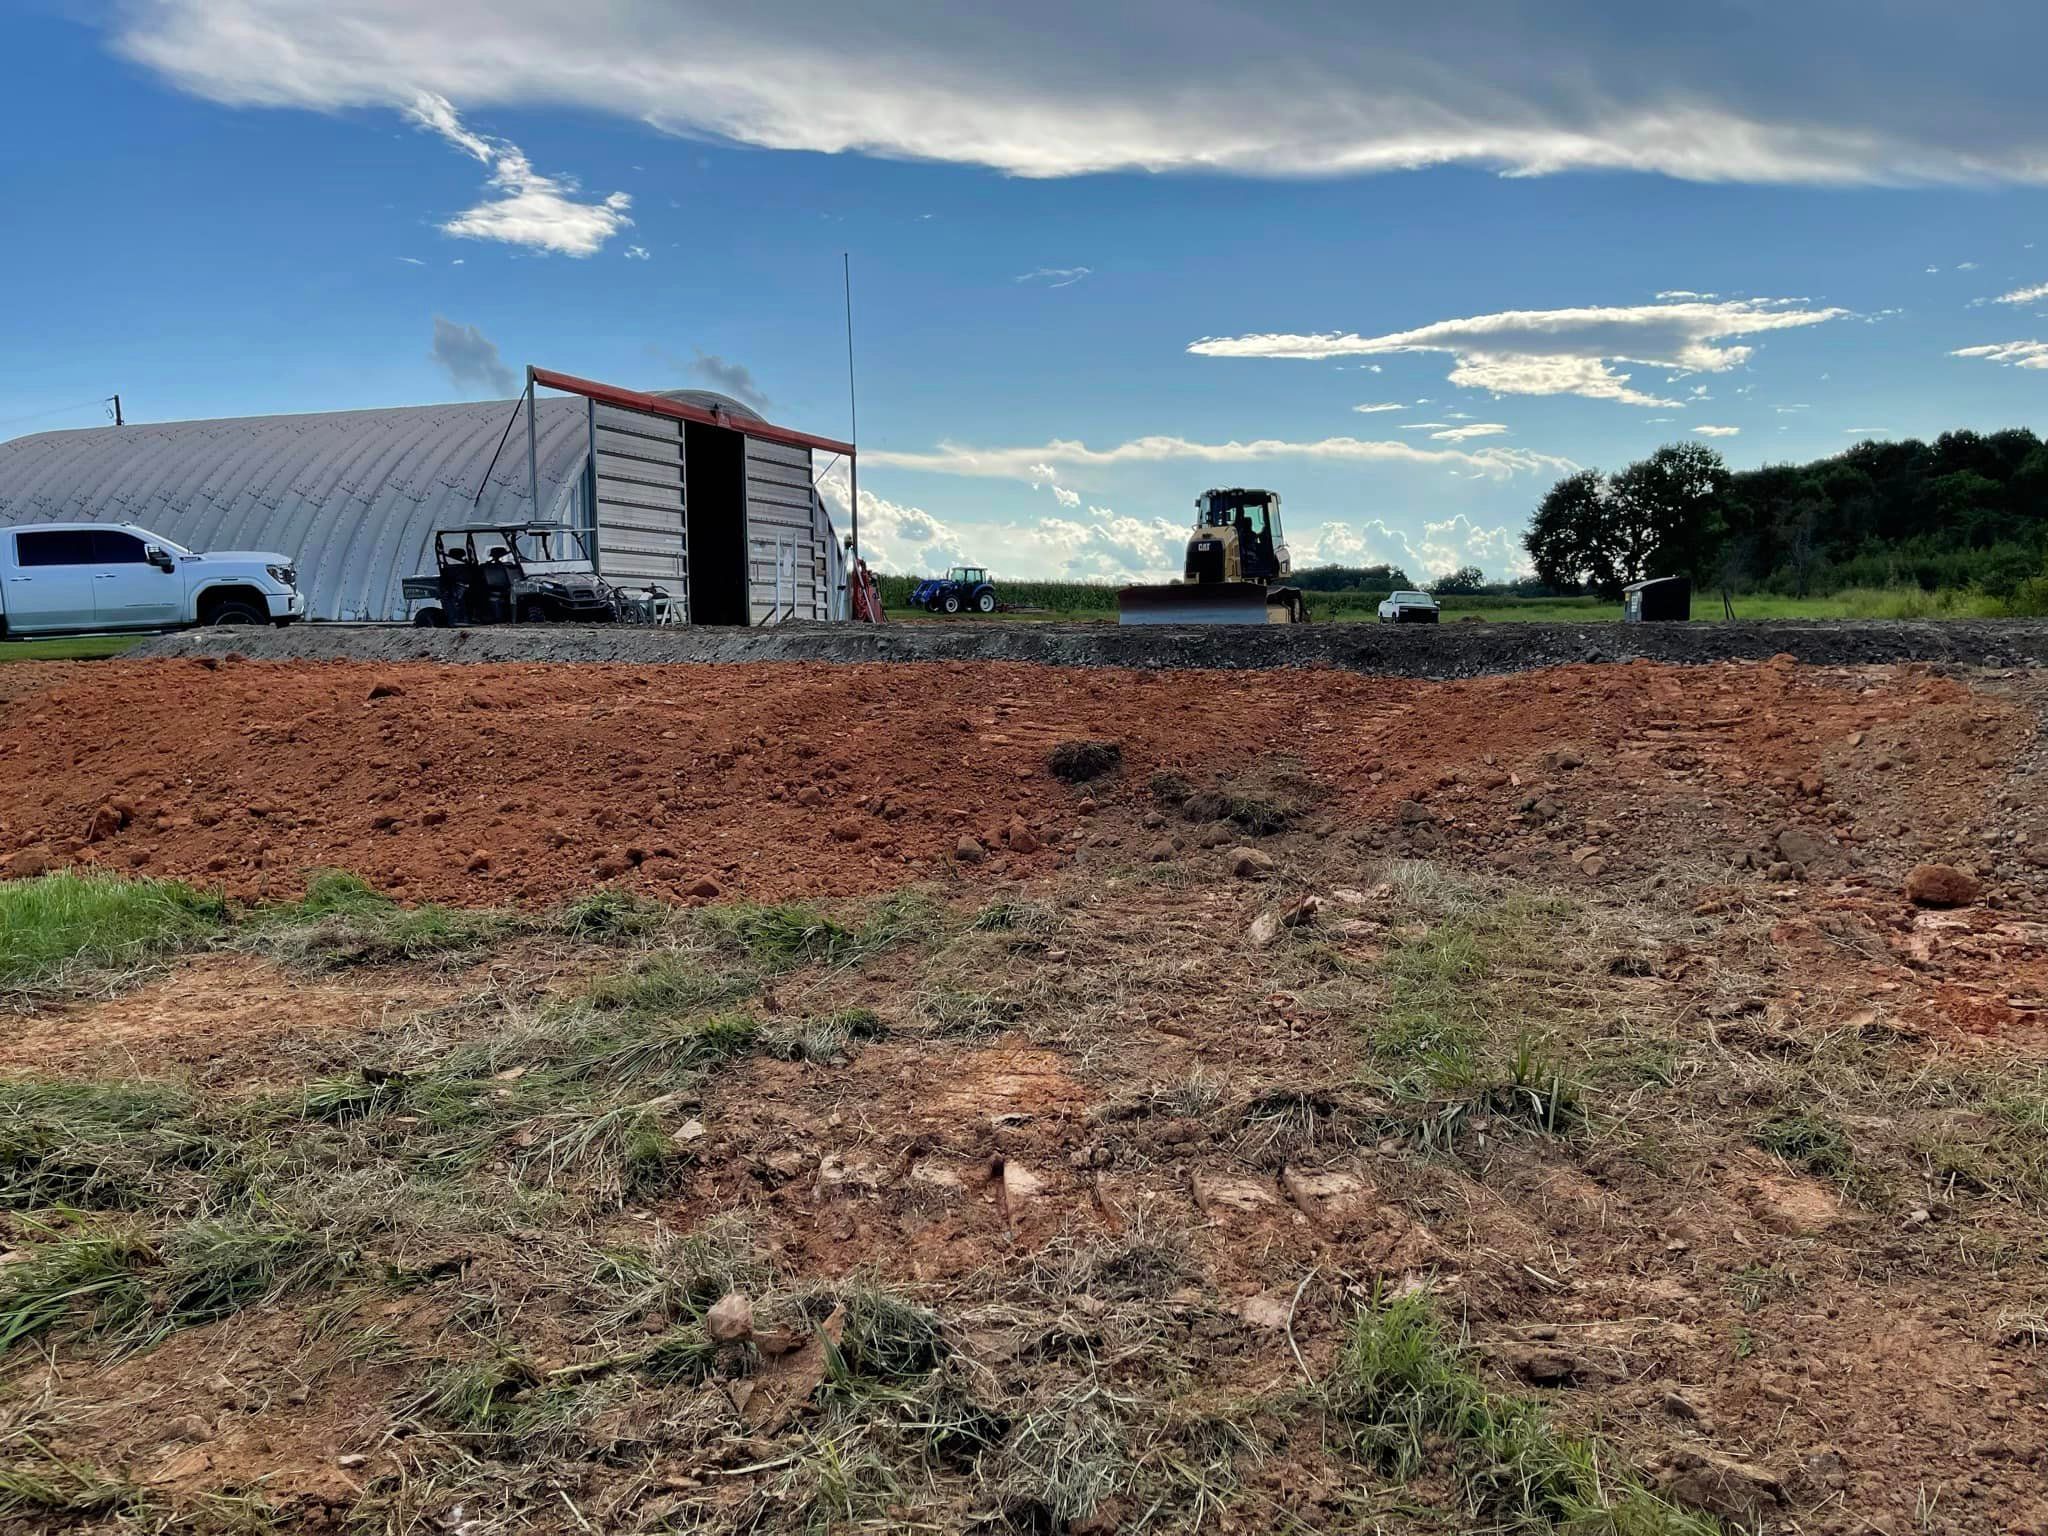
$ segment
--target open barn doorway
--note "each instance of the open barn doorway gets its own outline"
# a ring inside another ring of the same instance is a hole
[[[748,625],[751,615],[747,558],[745,438],[740,431],[688,421],[685,425],[684,460],[686,468],[686,546],[689,552],[687,587],[689,619],[694,624]]]

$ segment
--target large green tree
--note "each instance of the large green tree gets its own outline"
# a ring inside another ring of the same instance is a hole
[[[1724,528],[1720,505],[1732,477],[1718,453],[1700,443],[1669,446],[1609,477],[1590,469],[1558,480],[1539,507],[1524,542],[1539,576],[1554,588],[1586,587],[1612,598],[1628,583],[1654,575],[1700,572],[1719,549]]]

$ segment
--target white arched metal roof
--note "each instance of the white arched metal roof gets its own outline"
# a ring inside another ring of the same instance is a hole
[[[136,523],[197,551],[276,550],[295,559],[312,619],[402,619],[401,578],[431,568],[430,539],[435,527],[484,519],[535,517],[529,497],[525,409],[520,401],[499,401],[212,420],[37,433],[0,444],[0,525],[53,520]],[[536,414],[540,521],[575,521],[588,444],[585,400],[542,397]],[[516,408],[519,413],[475,510],[471,501]]]

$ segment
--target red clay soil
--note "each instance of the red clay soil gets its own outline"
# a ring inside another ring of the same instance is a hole
[[[536,906],[611,879],[667,897],[858,894],[957,868],[963,838],[986,850],[970,872],[1019,876],[1064,862],[1088,830],[1088,794],[1137,801],[1152,770],[1243,771],[1283,753],[1297,758],[1355,814],[1413,827],[1427,820],[1500,856],[1530,845],[1534,790],[1576,799],[1573,840],[1606,841],[1601,868],[1672,856],[1676,814],[1718,855],[1772,838],[1788,818],[1902,858],[1976,846],[1988,793],[2032,731],[2027,710],[1912,667],[1837,671],[1770,664],[1581,666],[1448,683],[1311,671],[1146,673],[991,664],[860,665],[788,663],[679,667],[219,662],[208,659],[12,667],[0,712],[0,853],[15,874],[69,862],[197,880],[245,897],[296,895],[310,870],[341,866],[406,899]],[[1124,773],[1086,790],[1050,778],[1047,749],[1080,736],[1121,742]],[[1856,823],[1827,786],[1856,776]]]

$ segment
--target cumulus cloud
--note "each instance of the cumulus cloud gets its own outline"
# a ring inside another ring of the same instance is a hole
[[[1132,517],[1103,506],[1088,506],[1081,517],[1048,517],[1028,523],[965,524],[944,519],[921,508],[892,501],[864,488],[860,493],[862,555],[878,570],[922,574],[959,563],[983,562],[997,578],[1112,581],[1161,580],[1181,573],[1188,527],[1162,519]],[[818,484],[842,531],[848,527],[848,476],[836,468]]]
[[[1497,578],[1513,579],[1533,573],[1517,529],[1506,525],[1481,526],[1461,513],[1439,521],[1425,521],[1418,536],[1378,518],[1351,521],[1328,521],[1293,535],[1297,568],[1318,564],[1397,565],[1415,579],[1440,576],[1470,564]]]
[[[1719,438],[1732,437],[1740,434],[1741,428],[1736,425],[1695,425],[1692,430],[1696,435],[1709,438]]]
[[[429,358],[443,370],[458,389],[467,390],[486,388],[496,397],[508,397],[517,392],[515,373],[502,361],[498,346],[473,325],[456,324],[437,314],[433,319],[433,337]]]
[[[1063,288],[1072,286],[1092,274],[1092,269],[1085,265],[1067,268],[1039,268],[1017,276],[1014,280],[1018,284],[1033,283],[1043,283],[1050,288]]]
[[[2048,298],[2048,282],[2014,290],[1998,297],[1993,301],[2000,304],[2014,305],[2027,304]]]
[[[448,98],[423,90],[402,106],[406,116],[489,167],[488,184],[499,193],[440,225],[444,232],[461,237],[497,241],[580,258],[595,254],[613,236],[633,222],[626,214],[632,198],[620,191],[594,202],[579,200],[574,179],[540,174],[515,144],[469,131]],[[637,252],[644,260],[645,250],[634,246],[627,254]]]
[[[1526,176],[1579,168],[1645,170],[1693,180],[1798,183],[2048,182],[2048,129],[2039,113],[2037,60],[2048,50],[2048,16],[2006,0],[1950,0],[1936,29],[1915,6],[1861,7],[1847,28],[1839,5],[1795,7],[1734,0],[1727,24],[1703,28],[1668,7],[1469,0],[1454,6],[1325,6],[1309,0],[1220,0],[1178,9],[1051,0],[1034,7],[933,8],[921,0],[873,0],[854,29],[832,0],[784,0],[771,7],[718,5],[711,0],[610,0],[596,7],[527,0],[140,0],[109,8],[124,52],[186,88],[226,103],[327,109],[400,104],[421,90],[461,103],[580,108],[760,147],[957,161],[1034,177],[1135,169],[1334,175],[1468,162]],[[1257,103],[1257,111],[1217,111],[1217,101]],[[1825,54],[1828,70],[1800,67]]]
[[[1980,359],[2029,370],[2048,370],[2048,342],[2029,340],[1967,347],[1954,350],[1951,355],[1959,358]]]
[[[1034,446],[979,448],[945,442],[929,452],[869,450],[862,457],[870,465],[952,475],[1026,480],[1064,478],[1063,470],[1178,461],[1240,464],[1292,458],[1352,463],[1383,463],[1450,468],[1501,480],[1519,473],[1567,473],[1579,467],[1566,458],[1526,450],[1492,446],[1471,450],[1447,447],[1435,450],[1405,442],[1336,437],[1304,441],[1273,439],[1205,443],[1170,435],[1140,437],[1106,448],[1092,448],[1081,442],[1060,440]]]
[[[1392,353],[1435,352],[1454,357],[1449,382],[1502,395],[1574,395],[1651,407],[1679,404],[1634,387],[1614,363],[1633,363],[1686,373],[1727,371],[1747,362],[1755,349],[1734,339],[1821,324],[1849,313],[1839,308],[1806,308],[1801,300],[1683,300],[1644,305],[1505,312],[1444,321],[1410,330],[1369,337],[1355,333],[1269,334],[1200,338],[1186,350],[1210,357],[1311,359]]]

